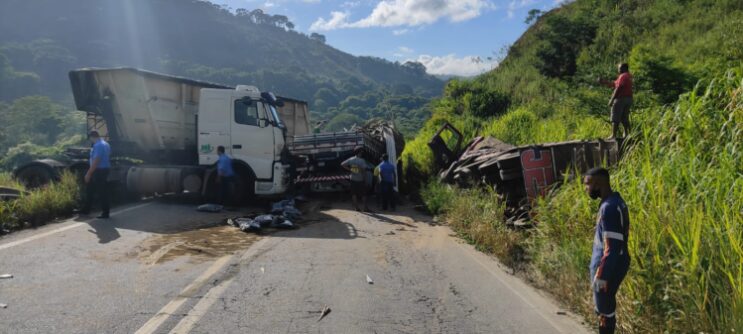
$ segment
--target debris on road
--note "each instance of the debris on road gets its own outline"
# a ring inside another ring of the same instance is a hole
[[[319,319],[318,317],[318,322],[324,318],[325,316],[331,312],[331,309],[327,306],[326,306],[319,312],[321,313]]]
[[[208,204],[204,204],[197,207],[197,211],[206,212],[212,212],[214,213],[219,212],[223,209],[223,205],[216,204],[206,203]]]
[[[3,303],[0,303],[0,308],[4,309],[7,308],[8,305]]]
[[[372,280],[368,274],[366,276],[366,280],[368,284],[374,284],[373,280]]]
[[[227,218],[227,224],[238,228],[244,232],[260,232],[263,228],[286,229],[293,229],[298,227],[293,221],[302,220],[302,212],[294,207],[295,203],[293,199],[279,201],[273,204],[271,210],[271,214],[254,215],[243,217]]]
[[[265,269],[266,268],[262,267],[260,269],[263,275],[265,273]]]
[[[13,278],[13,275],[11,274],[2,274],[1,276],[0,274],[0,279],[8,279]]]
[[[567,312],[563,311],[557,311],[556,314],[559,315],[567,315]]]

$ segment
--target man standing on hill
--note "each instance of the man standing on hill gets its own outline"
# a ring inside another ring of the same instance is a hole
[[[363,149],[359,147],[354,150],[355,154],[356,155],[342,162],[341,166],[351,172],[350,178],[352,198],[356,211],[361,211],[359,205],[359,199],[363,205],[365,211],[370,211],[367,206],[366,199],[366,194],[367,190],[366,183],[367,171],[369,164],[362,157]]]
[[[379,169],[380,184],[379,184],[381,192],[382,204],[382,209],[387,211],[388,205],[394,212],[396,209],[394,189],[396,175],[396,167],[388,161],[389,159],[388,154],[383,154],[382,161],[377,168]]]
[[[80,213],[83,214],[89,214],[94,198],[97,197],[100,202],[102,213],[96,218],[105,219],[109,218],[109,199],[107,185],[107,179],[109,174],[110,164],[110,146],[106,141],[102,139],[97,131],[91,131],[88,137],[92,144],[92,148],[90,153],[89,168],[84,177],[86,185],[86,197],[84,205]]]
[[[620,122],[623,127],[623,136],[625,137],[629,134],[630,128],[630,122],[629,118],[630,108],[633,103],[632,77],[629,71],[629,67],[627,63],[622,63],[618,65],[619,75],[615,81],[610,81],[599,79],[599,83],[603,84],[614,89],[611,97],[609,103],[611,110],[612,134],[611,139],[617,138],[617,137]]]
[[[630,266],[630,257],[628,251],[628,241],[630,224],[627,206],[619,193],[613,191],[610,185],[609,172],[603,168],[594,168],[585,173],[584,179],[585,190],[591,199],[601,199],[595,230],[592,255],[590,265],[590,272],[595,305],[595,310],[599,317],[599,334],[614,333],[616,325],[616,293]]]

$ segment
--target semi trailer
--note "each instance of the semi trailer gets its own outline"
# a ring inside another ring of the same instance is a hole
[[[301,147],[317,135],[310,134],[310,116],[307,102],[260,91],[256,86],[240,85],[235,87],[130,68],[86,68],[70,71],[69,76],[76,108],[86,114],[87,131],[96,131],[111,144],[112,166],[108,181],[128,194],[139,196],[184,192],[201,194],[209,198],[216,190],[216,173],[217,147],[223,146],[231,157],[236,175],[232,199],[239,203],[251,196],[279,196],[287,192],[295,181],[299,179],[298,168],[304,178],[320,171],[308,171],[306,155],[296,156],[289,148]],[[65,159],[43,159],[31,162],[16,169],[15,176],[28,187],[39,186],[58,179],[65,169],[81,176],[87,170],[89,149],[73,148],[66,150]],[[355,144],[374,157],[378,156],[387,144],[381,135]],[[340,134],[320,134],[336,138],[338,148],[350,133]],[[338,159],[350,154],[351,150],[335,152]],[[324,188],[314,185],[310,190]],[[292,144],[299,139],[298,146]]]

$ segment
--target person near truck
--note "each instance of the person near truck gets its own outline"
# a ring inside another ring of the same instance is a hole
[[[630,256],[628,250],[628,243],[630,223],[627,205],[618,192],[614,192],[611,187],[609,172],[603,168],[594,168],[586,172],[584,179],[585,190],[591,199],[601,199],[601,204],[597,216],[591,259],[589,267],[595,306],[595,310],[599,319],[599,334],[614,333],[616,326],[616,295],[620,285],[629,270],[630,262]]]
[[[217,165],[217,183],[219,186],[219,204],[224,205],[229,195],[234,179],[235,174],[232,165],[231,159],[225,152],[225,146],[218,146],[217,151],[218,156]]]
[[[387,210],[389,206],[394,211],[396,210],[395,195],[394,188],[396,177],[396,166],[389,162],[389,158],[387,154],[382,155],[382,162],[378,165],[380,182],[379,184],[382,201],[382,209]]]
[[[370,211],[366,202],[366,194],[367,190],[366,181],[368,167],[369,165],[363,157],[363,148],[358,147],[354,151],[354,156],[342,162],[341,166],[351,172],[350,179],[350,183],[352,198],[356,211],[361,211],[359,204],[363,205],[363,210],[366,212]]]
[[[92,145],[89,158],[89,167],[84,177],[86,188],[86,196],[83,208],[78,212],[85,215],[89,214],[94,200],[99,201],[101,209],[101,214],[95,218],[104,219],[109,218],[110,209],[108,184],[107,181],[111,165],[110,160],[110,145],[101,137],[97,131],[92,131],[87,135]]]
[[[629,70],[629,65],[626,63],[622,63],[617,66],[619,74],[615,82],[599,79],[599,83],[614,89],[609,102],[611,109],[612,135],[610,139],[617,138],[620,124],[623,126],[623,137],[627,137],[630,130],[630,118],[629,120],[630,109],[633,103],[633,80]]]

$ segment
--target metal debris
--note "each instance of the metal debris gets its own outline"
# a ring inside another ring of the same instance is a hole
[[[8,305],[3,303],[0,303],[0,308],[4,309],[7,308]]]
[[[368,284],[374,284],[373,280],[372,280],[368,274],[366,276],[366,280]]]
[[[491,137],[477,137],[464,146],[463,135],[451,125],[446,122],[431,139],[428,144],[433,153],[435,164],[441,169],[440,180],[449,183],[455,183],[464,188],[485,185],[495,190],[499,198],[506,203],[505,215],[511,219],[508,224],[517,227],[529,227],[531,203],[538,197],[545,195],[564,181],[578,176],[583,172],[596,166],[617,164],[627,144],[620,140],[569,141],[521,146],[515,147]]]
[[[223,205],[216,204],[206,203],[208,204],[204,204],[197,207],[197,211],[208,212],[219,212],[223,209]]]
[[[320,316],[317,321],[319,322],[321,320],[328,314],[332,311],[331,310],[327,305],[319,312],[321,313]]]
[[[13,275],[11,274],[2,274],[1,276],[0,274],[0,279],[8,279],[13,278]]]

